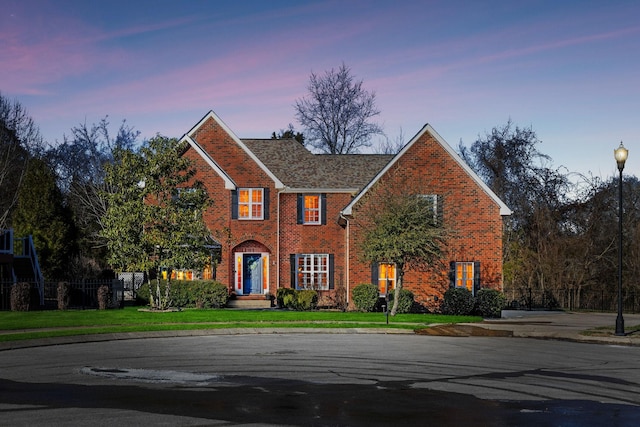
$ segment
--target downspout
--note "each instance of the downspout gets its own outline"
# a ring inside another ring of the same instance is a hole
[[[346,291],[346,302],[348,307],[349,302],[350,290],[350,274],[349,276],[350,269],[350,265],[349,261],[350,257],[350,223],[348,219],[340,212],[340,216],[346,223],[345,229],[346,233],[345,238],[345,269]]]
[[[280,242],[281,238],[280,233],[280,197],[283,190],[279,190],[277,196],[277,229],[276,234],[277,238],[276,249],[276,295],[278,290],[280,287]]]

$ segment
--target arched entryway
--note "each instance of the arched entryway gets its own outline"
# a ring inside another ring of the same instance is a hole
[[[269,251],[267,247],[261,243],[254,240],[248,240],[236,246],[232,251],[234,261],[233,282],[234,292],[238,295],[262,295],[268,293],[269,289]]]

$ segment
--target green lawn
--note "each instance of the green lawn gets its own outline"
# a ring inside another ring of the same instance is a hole
[[[31,312],[0,312],[0,342],[47,337],[94,334],[149,331],[233,328],[264,328],[268,327],[287,328],[311,327],[318,328],[388,328],[421,329],[431,324],[448,323],[465,323],[482,321],[482,318],[474,316],[452,316],[429,314],[400,314],[389,318],[389,325],[384,313],[371,313],[320,311],[304,312],[281,310],[201,310],[189,309],[177,312],[157,312],[139,311],[139,307],[127,307],[123,309],[102,310],[35,311]]]

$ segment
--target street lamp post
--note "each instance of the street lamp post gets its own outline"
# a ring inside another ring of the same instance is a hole
[[[614,154],[619,172],[619,216],[618,220],[619,224],[618,243],[618,312],[616,322],[615,336],[624,336],[624,321],[622,311],[623,300],[622,295],[622,242],[623,234],[622,225],[623,207],[622,184],[623,184],[622,175],[623,169],[628,156],[628,151],[621,142],[619,147],[614,150]]]

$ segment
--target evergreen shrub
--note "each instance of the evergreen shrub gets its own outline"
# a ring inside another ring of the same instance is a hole
[[[374,311],[379,299],[379,295],[378,288],[371,284],[363,283],[354,287],[352,291],[352,299],[354,304],[358,311],[369,312]]]
[[[501,317],[501,312],[506,305],[506,298],[502,292],[494,289],[480,289],[477,294],[475,300],[475,311],[484,318],[497,318]]]
[[[444,295],[443,302],[441,308],[442,314],[457,315],[469,315],[473,312],[475,304],[473,295],[467,288],[449,288]]]

